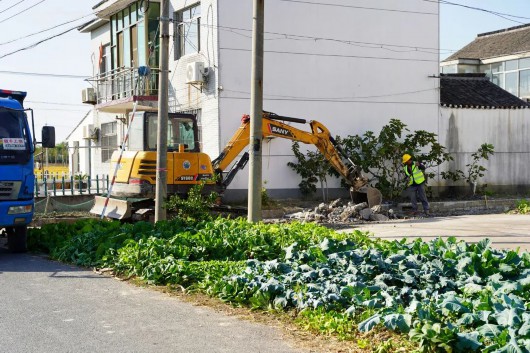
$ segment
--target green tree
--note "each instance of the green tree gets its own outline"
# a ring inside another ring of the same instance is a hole
[[[329,175],[331,167],[329,163],[319,151],[307,151],[305,154],[301,152],[299,143],[295,141],[292,145],[292,150],[297,160],[296,162],[288,162],[287,165],[293,169],[298,174],[302,177],[302,181],[299,184],[299,188],[302,194],[306,195],[310,195],[316,192],[316,183],[320,182],[324,202],[327,201],[327,175]]]
[[[337,141],[355,164],[361,168],[363,172],[369,179],[372,185],[379,189],[386,197],[393,198],[400,195],[406,185],[403,175],[402,155],[406,153],[410,154],[418,161],[422,162],[427,168],[425,173],[427,178],[432,178],[436,175],[431,169],[452,158],[443,145],[439,144],[436,134],[423,130],[411,132],[404,123],[397,119],[391,119],[389,123],[383,127],[378,135],[369,130],[362,135],[348,136],[344,138],[337,137]]]

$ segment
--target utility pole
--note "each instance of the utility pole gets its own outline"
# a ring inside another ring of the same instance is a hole
[[[262,140],[263,136],[262,131],[263,103],[263,66],[264,44],[264,0],[254,0],[253,7],[253,20],[252,53],[251,90],[250,128],[249,179],[248,202],[248,222],[259,222],[262,218],[261,198],[262,178]]]
[[[167,196],[167,136],[168,114],[168,77],[169,55],[168,51],[169,47],[169,0],[162,0],[161,5],[160,24],[161,32],[159,75],[158,110],[157,143],[156,191],[155,196],[155,222],[166,220],[166,211],[163,204]]]

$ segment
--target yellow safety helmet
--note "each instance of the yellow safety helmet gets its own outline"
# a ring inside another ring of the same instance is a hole
[[[404,164],[412,158],[412,156],[408,154],[404,154],[402,158],[402,163]]]

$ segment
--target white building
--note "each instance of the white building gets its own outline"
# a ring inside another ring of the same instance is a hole
[[[320,121],[335,135],[345,136],[363,133],[368,130],[377,131],[392,118],[399,118],[413,130],[422,129],[438,133],[439,101],[439,79],[433,78],[438,72],[439,5],[435,2],[407,2],[388,0],[337,0],[330,4],[313,1],[276,0],[265,3],[265,40],[264,109],[281,115]],[[244,0],[171,0],[172,16],[170,54],[170,112],[193,112],[200,121],[202,150],[215,158],[239,126],[241,115],[250,113],[250,97],[252,1]],[[71,133],[69,145],[87,146],[91,140],[91,171],[87,172],[88,165],[87,152],[78,156],[81,172],[92,175],[110,173],[109,158],[122,139],[128,114],[132,109],[133,101],[138,100],[141,109],[156,109],[157,103],[159,44],[159,3],[155,1],[105,0],[94,6],[97,18],[80,28],[81,33],[90,33],[92,40],[92,59],[94,71],[95,98],[88,91],[84,100],[96,102],[93,116],[78,127],[79,131],[89,124],[99,131],[97,140],[79,139],[80,133]],[[300,179],[286,164],[293,159],[290,141],[275,139],[263,144],[263,178],[272,197],[297,196]],[[248,169],[244,169],[230,186],[229,198],[245,198],[248,181]],[[187,83],[189,74],[193,74],[194,63],[201,63],[208,71],[205,83]],[[137,72],[138,66],[150,66],[150,76],[139,78]],[[90,129],[85,128],[85,137],[94,137]],[[339,190],[339,181],[335,180],[329,185]],[[140,3],[150,7],[140,9]]]
[[[494,83],[514,95],[526,100],[530,100],[530,24],[518,26],[480,34],[470,43],[441,62],[441,71],[446,74],[461,73],[484,73]]]

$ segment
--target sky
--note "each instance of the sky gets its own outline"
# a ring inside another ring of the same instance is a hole
[[[40,130],[43,125],[55,125],[57,142],[63,141],[92,107],[81,103],[81,90],[90,86],[82,77],[92,77],[90,35],[79,33],[76,29],[34,47],[15,53],[14,51],[31,46],[37,42],[70,29],[89,20],[90,16],[79,19],[92,13],[92,7],[98,0],[0,0],[0,88],[5,89],[27,91],[26,107],[34,109],[37,139],[40,139]],[[440,7],[440,44],[442,60],[474,39],[480,33],[511,27],[530,22],[530,0],[447,0],[453,3],[529,18],[515,18],[511,21],[490,13],[442,3]],[[73,21],[48,31],[22,39],[19,38],[68,22]],[[394,0],[398,1],[426,1],[424,0]],[[318,0],[331,3],[335,0]],[[55,77],[63,75],[75,77]]]

